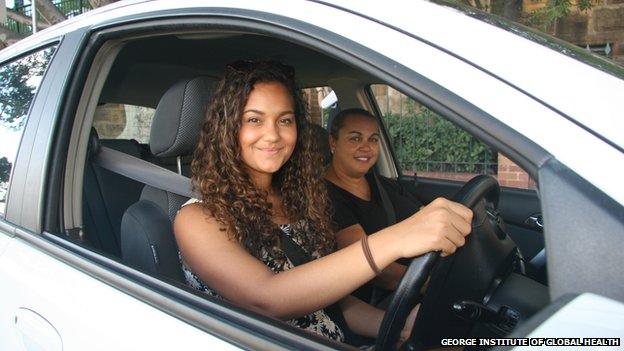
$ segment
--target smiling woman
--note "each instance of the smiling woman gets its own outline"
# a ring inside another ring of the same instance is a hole
[[[421,205],[418,201],[399,192],[395,183],[376,174],[373,168],[378,159],[380,151],[380,128],[375,116],[369,112],[360,108],[353,108],[342,111],[336,115],[333,121],[329,140],[332,157],[331,162],[325,173],[326,182],[334,211],[333,216],[338,247],[343,248],[393,224],[410,216],[418,210]],[[395,289],[406,269],[402,264],[392,263],[378,275],[372,284],[367,284],[356,291],[354,295],[370,303],[377,304],[391,291]],[[382,200],[387,197],[387,203]]]
[[[291,157],[297,138],[297,133],[293,100],[283,85],[276,82],[265,82],[256,84],[253,91],[249,96],[243,112],[239,138],[242,159],[255,183],[259,188],[270,189],[271,175],[279,170],[284,163]]]

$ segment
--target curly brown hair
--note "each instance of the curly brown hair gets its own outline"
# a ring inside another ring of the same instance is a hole
[[[331,214],[329,197],[322,176],[323,168],[320,154],[308,120],[307,106],[301,91],[296,85],[292,68],[275,62],[262,61],[250,62],[245,61],[227,65],[224,75],[217,86],[203,124],[198,145],[195,151],[192,166],[192,180],[194,189],[202,196],[202,205],[206,211],[224,226],[224,230],[243,245],[253,255],[260,258],[262,248],[277,257],[281,247],[279,229],[272,221],[272,208],[267,192],[255,186],[242,161],[238,137],[242,121],[242,114],[248,98],[256,83],[263,82],[277,82],[285,86],[290,93],[295,104],[295,114],[297,133],[297,142],[290,158],[273,176],[271,186],[281,194],[283,211],[292,222],[293,227],[303,234],[303,248],[309,253],[316,251],[324,255],[334,250],[335,243],[330,221]]]

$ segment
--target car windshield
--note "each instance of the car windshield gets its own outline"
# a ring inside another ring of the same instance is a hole
[[[469,16],[508,31],[537,43],[592,66],[621,79],[624,79],[624,67],[618,65],[612,61],[592,53],[584,49],[540,31],[509,20],[500,16],[485,12],[453,0],[429,0],[432,2],[442,6],[451,7],[464,13]]]

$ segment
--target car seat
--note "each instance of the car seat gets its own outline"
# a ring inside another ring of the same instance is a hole
[[[129,207],[123,215],[121,227],[121,251],[123,261],[129,265],[151,274],[171,279],[183,283],[184,281],[172,227],[172,222],[178,210],[189,198],[151,186],[146,185],[141,193],[140,200]],[[192,155],[198,140],[200,130],[215,81],[211,78],[200,77],[192,79],[185,79],[173,85],[162,97],[157,107],[151,128],[149,144],[152,154],[159,158],[178,158],[178,174],[188,173],[189,164],[181,164],[182,157]]]

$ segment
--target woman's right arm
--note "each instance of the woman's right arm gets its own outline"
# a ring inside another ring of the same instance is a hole
[[[213,217],[207,216],[200,204],[193,204],[184,207],[175,219],[174,228],[177,242],[184,260],[201,279],[225,298],[243,307],[254,310],[266,315],[282,319],[289,319],[301,316],[323,308],[341,299],[366,282],[373,278],[374,274],[365,257],[359,241],[336,252],[295,268],[276,274],[260,261],[251,255],[237,242],[229,237]],[[464,236],[470,232],[472,212],[464,206],[439,198],[409,218],[403,221],[369,236],[369,245],[375,262],[381,270],[399,258],[417,256],[430,251],[442,251],[442,255],[451,254],[464,243]]]

